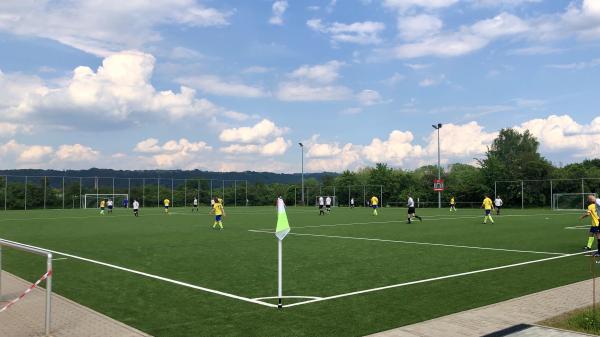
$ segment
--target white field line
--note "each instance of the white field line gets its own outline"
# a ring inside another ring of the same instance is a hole
[[[282,296],[281,298],[286,299],[319,299],[322,297],[308,296]],[[260,300],[277,299],[280,297],[277,296],[269,296],[271,297],[266,297],[252,298],[255,300]]]
[[[55,261],[68,260],[68,258],[64,257],[66,258],[55,258],[51,260]]]
[[[341,239],[358,240],[392,243],[412,244],[414,245],[437,246],[453,248],[458,248],[482,250],[498,251],[522,253],[542,254],[551,255],[566,255],[566,253],[521,250],[509,249],[501,248],[483,247],[460,245],[424,242],[408,241],[398,240],[380,239],[372,238],[352,237],[346,236],[324,235],[304,233],[295,233],[291,232],[287,235],[304,236],[317,237]],[[251,232],[275,234],[271,231],[252,230],[247,230]]]
[[[357,295],[374,292],[395,288],[418,284],[426,283],[436,281],[481,273],[517,267],[532,264],[544,262],[589,253],[587,252],[578,252],[580,253],[567,254],[529,261],[517,263],[501,266],[454,274],[420,280],[402,283],[380,287],[341,294],[290,304],[284,307],[290,307],[307,304],[335,299]]]
[[[399,220],[381,221],[359,222],[346,223],[330,224],[319,225],[299,226],[294,226],[293,229],[312,228],[326,227],[347,226],[360,225],[371,224],[380,224],[395,223],[406,222],[406,219]],[[446,217],[443,215],[436,216],[427,216],[423,218],[423,221],[443,220],[466,219],[480,218],[483,219],[484,215],[478,216],[470,216],[450,217]],[[537,216],[560,215],[573,215],[571,214],[519,214],[515,215],[502,215],[498,218],[513,217],[526,217]],[[267,231],[272,229],[269,228],[263,228],[258,230]]]
[[[579,225],[575,226],[566,227],[563,229],[589,229],[590,227],[591,226],[582,225]]]
[[[8,240],[5,241],[32,248],[44,250],[59,255],[107,267],[135,274],[149,278],[158,280],[206,292],[231,298],[264,306],[277,308],[277,305],[272,304],[253,299],[232,294],[183,282],[135,270],[111,264],[74,255],[57,251],[16,242]]]
[[[105,215],[95,214],[97,215],[89,216],[81,216],[59,217],[49,217],[27,218],[18,218],[4,219],[0,219],[0,222],[17,221],[43,220],[52,220],[73,219],[77,219],[98,218],[123,217],[130,216],[134,216],[132,215]]]

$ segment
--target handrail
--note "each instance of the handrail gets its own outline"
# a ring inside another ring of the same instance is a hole
[[[45,250],[29,246],[29,245],[24,244],[0,238],[0,246],[7,246],[13,248],[27,251],[35,254],[47,256],[53,254],[49,251]]]

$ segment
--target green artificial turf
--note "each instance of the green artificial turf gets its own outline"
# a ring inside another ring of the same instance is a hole
[[[590,278],[589,261],[579,255],[510,268],[432,281],[300,305],[280,310],[214,294],[71,258],[54,262],[54,290],[59,294],[155,336],[360,336],[401,326]],[[494,224],[482,224],[482,211],[466,209],[450,214],[447,209],[419,209],[425,221],[405,224],[406,209],[383,208],[375,218],[367,208],[334,208],[332,214],[320,217],[316,208],[289,207],[288,214],[292,232],[284,241],[284,295],[325,297],[558,256],[546,253],[576,253],[586,244],[587,230],[564,228],[588,223],[577,221],[578,213],[554,212],[550,210],[504,210]],[[136,218],[126,210],[117,209],[113,215],[99,216],[95,210],[0,211],[0,238],[17,241],[249,298],[269,297],[277,294],[277,242],[272,232],[277,224],[275,207],[228,208],[224,231],[211,230],[212,218],[204,208],[200,214],[179,207],[166,216],[160,209],[142,209],[140,218]],[[45,272],[43,258],[6,248],[3,252],[3,268],[33,282]],[[455,246],[546,252],[542,253],[479,249]],[[304,300],[290,299],[284,302],[288,304]]]

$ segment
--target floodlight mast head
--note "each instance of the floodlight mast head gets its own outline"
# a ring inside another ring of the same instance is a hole
[[[433,128],[437,130],[441,129],[443,125],[442,123],[438,123],[437,125],[432,125]]]
[[[304,146],[302,142],[300,142],[298,143],[300,147],[303,147]]]

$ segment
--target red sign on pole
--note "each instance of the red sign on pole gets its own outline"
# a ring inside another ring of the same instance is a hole
[[[444,190],[444,180],[442,179],[435,179],[434,182],[433,190],[437,192],[445,191]]]

